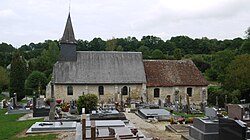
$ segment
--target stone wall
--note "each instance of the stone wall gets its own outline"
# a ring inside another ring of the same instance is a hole
[[[200,104],[202,100],[202,96],[203,92],[201,91],[205,90],[204,102],[205,101],[207,100],[207,87],[197,86],[179,86],[181,87],[147,87],[148,101],[151,103],[158,103],[158,102],[160,98],[164,103],[168,95],[170,95],[171,101],[172,102],[174,102],[175,98],[175,95],[174,95],[176,88],[178,88],[179,92],[180,97],[181,95],[181,100],[182,104],[186,104],[186,99],[185,95],[187,94],[187,88],[192,88],[192,95],[190,98],[189,96],[190,104],[194,103],[195,104]],[[154,98],[154,90],[155,88],[159,88],[160,90],[160,97],[158,98]]]
[[[71,101],[73,98],[73,100],[77,100],[79,96],[90,93],[92,94],[96,94],[98,97],[100,102],[102,101],[106,102],[113,101],[120,101],[121,99],[121,89],[125,86],[127,86],[128,90],[128,95],[123,95],[122,97],[124,101],[129,97],[130,94],[131,99],[138,100],[142,99],[141,98],[141,96],[145,95],[145,85],[143,84],[132,84],[130,85],[72,85],[73,89],[73,95],[67,95],[67,89],[68,85],[55,85],[54,90],[55,98],[63,100],[67,102]],[[98,88],[99,86],[103,86],[104,88],[104,95],[99,95]],[[46,93],[46,98],[49,98],[50,96],[50,92],[48,89]],[[50,89],[49,87],[46,88]]]

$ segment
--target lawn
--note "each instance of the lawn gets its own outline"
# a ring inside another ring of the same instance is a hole
[[[29,102],[29,100],[22,100],[17,102],[19,103],[17,104],[25,104]]]
[[[4,99],[8,99],[8,97],[7,97],[2,94],[0,94],[0,101],[2,101]]]
[[[3,114],[8,110],[4,109],[0,109],[0,139],[3,140],[14,140],[18,139],[23,140],[43,140],[52,140],[56,138],[57,134],[53,134],[36,136],[30,136],[22,138],[16,138],[16,136],[19,132],[20,133],[26,129],[27,129],[33,124],[38,121],[42,121],[42,119],[31,120],[23,121],[17,121],[18,118],[24,115],[25,114],[13,114],[7,115]]]

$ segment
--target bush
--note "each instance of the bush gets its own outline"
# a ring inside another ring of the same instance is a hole
[[[96,109],[98,101],[98,97],[94,94],[85,94],[87,95],[80,96],[78,100],[77,101],[77,105],[78,111],[81,115],[82,111],[82,108],[85,108],[85,113],[87,114],[91,112],[92,110]]]

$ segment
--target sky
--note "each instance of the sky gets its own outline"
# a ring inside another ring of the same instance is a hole
[[[245,32],[250,25],[250,0],[70,0],[43,0],[1,0],[0,9],[0,43],[3,42],[10,44],[17,48],[25,44],[43,42],[48,39],[55,40],[59,40],[62,36],[69,11],[70,12],[76,39],[79,39],[91,41],[94,37],[99,37],[105,40],[115,38],[124,38],[128,36],[135,37],[140,40],[142,36],[151,35],[159,37],[165,40],[175,36],[184,35],[193,38],[198,38],[207,37],[211,39],[215,38],[220,40],[237,38],[238,37],[244,38]]]

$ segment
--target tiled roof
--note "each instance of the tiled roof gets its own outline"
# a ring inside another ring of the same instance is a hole
[[[191,60],[144,60],[144,65],[146,76],[147,82],[147,86],[156,86],[160,87],[169,86],[206,86],[208,85],[208,81],[203,77],[201,73],[195,65]]]
[[[58,84],[133,84],[146,83],[146,79],[144,69],[141,52],[125,52],[103,51],[77,51],[77,61],[59,61],[55,64],[54,68],[55,72],[55,83]]]

